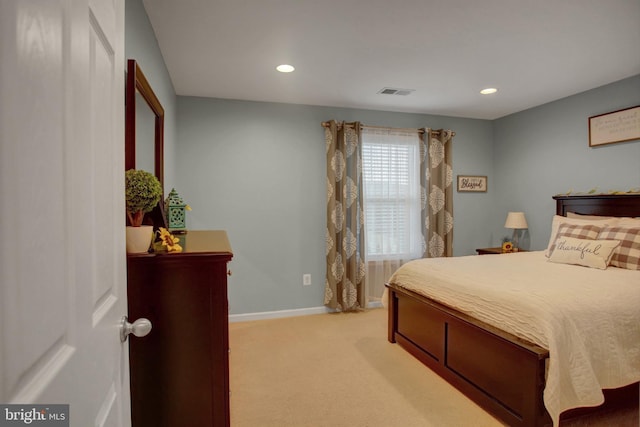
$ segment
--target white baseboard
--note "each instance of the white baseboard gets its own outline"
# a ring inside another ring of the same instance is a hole
[[[320,314],[332,313],[336,311],[324,306],[320,307],[315,307],[299,309],[282,310],[278,311],[264,312],[229,315],[229,323],[248,321],[270,319]],[[368,303],[367,308],[379,308],[383,306],[380,301],[376,301]]]
[[[371,301],[367,304],[367,308],[382,308],[383,306],[381,299],[376,301]]]
[[[320,307],[315,307],[299,309],[282,310],[278,311],[264,312],[240,314],[229,315],[229,322],[235,322],[270,319],[308,315],[329,313],[335,311],[324,306]]]

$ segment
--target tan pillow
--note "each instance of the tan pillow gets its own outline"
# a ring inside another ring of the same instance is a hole
[[[619,246],[621,242],[617,240],[596,240],[584,239],[562,236],[557,238],[554,249],[549,259],[550,262],[578,265],[594,268],[602,269],[606,269],[613,255],[615,249]]]
[[[577,219],[590,220],[615,220],[619,217],[604,216],[592,215],[588,215],[580,214],[572,212],[567,212],[566,215],[567,218]]]
[[[618,227],[604,227],[599,234],[598,239],[607,239],[618,240],[622,243],[614,252],[611,261],[612,266],[633,270],[640,270],[640,228]]]
[[[617,225],[617,218],[613,218],[613,217],[601,220],[587,219],[573,218],[569,218],[558,215],[554,215],[552,222],[551,233],[547,248],[545,255],[549,257],[552,251],[551,248],[555,241],[557,237],[557,232],[559,227],[561,223],[575,225],[588,225],[592,224],[600,227],[609,226],[613,226]]]
[[[598,221],[603,220],[609,220],[611,226],[615,226],[636,227],[640,227],[640,218],[626,217],[613,217],[607,216],[587,215],[579,214],[572,212],[567,212],[567,218],[575,219],[590,220],[594,220]]]

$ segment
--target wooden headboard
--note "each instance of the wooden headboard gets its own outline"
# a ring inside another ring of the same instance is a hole
[[[556,200],[556,214],[566,216],[567,212],[573,212],[578,214],[606,216],[633,217],[640,217],[640,194],[608,194],[604,195],[563,196],[555,196],[552,198]]]

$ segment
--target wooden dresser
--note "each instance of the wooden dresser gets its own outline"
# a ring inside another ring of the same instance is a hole
[[[233,255],[226,233],[222,231],[190,231],[179,238],[184,250],[180,253],[128,255],[128,308],[130,321],[143,317],[151,321],[153,328],[147,337],[130,339],[130,364],[132,427],[230,426],[229,406],[227,266]]]

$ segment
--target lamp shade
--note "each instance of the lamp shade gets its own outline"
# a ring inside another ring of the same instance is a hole
[[[509,212],[504,226],[505,228],[516,229],[524,229],[528,228],[528,225],[525,216],[523,212]]]

